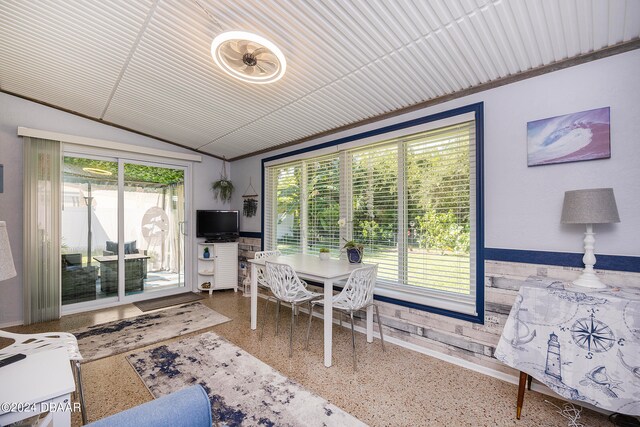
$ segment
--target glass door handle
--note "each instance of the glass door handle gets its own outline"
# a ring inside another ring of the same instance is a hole
[[[186,237],[187,233],[184,231],[186,230],[185,226],[186,222],[184,221],[180,221],[179,224],[179,230],[180,234],[185,235]]]

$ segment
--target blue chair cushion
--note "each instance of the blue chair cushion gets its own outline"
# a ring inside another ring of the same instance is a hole
[[[211,405],[207,394],[202,386],[196,385],[170,394],[87,425],[93,427],[212,427]]]

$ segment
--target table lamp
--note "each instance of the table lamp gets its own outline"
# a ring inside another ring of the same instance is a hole
[[[0,282],[16,276],[16,271],[14,265],[5,221],[0,221]]]
[[[595,274],[594,267],[596,260],[594,253],[595,235],[593,231],[593,224],[608,223],[616,223],[620,221],[614,195],[613,188],[599,188],[568,191],[565,192],[561,223],[570,224],[586,224],[586,229],[584,241],[584,251],[583,262],[585,266],[583,273],[573,284],[581,287],[601,289],[606,287]]]

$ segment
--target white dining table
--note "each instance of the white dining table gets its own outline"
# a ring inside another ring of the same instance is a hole
[[[257,266],[264,266],[267,261],[286,264],[290,265],[301,279],[323,283],[324,287],[324,365],[329,368],[332,364],[332,327],[333,323],[332,310],[333,287],[336,282],[348,278],[353,270],[365,266],[365,264],[353,264],[345,260],[332,259],[322,260],[316,255],[296,254],[275,257],[247,260],[251,265],[251,329],[255,330],[257,326],[257,301],[258,297],[257,274]],[[369,306],[367,310],[367,342],[373,342],[373,307]]]

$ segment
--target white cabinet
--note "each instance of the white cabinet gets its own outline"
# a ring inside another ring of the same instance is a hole
[[[214,243],[206,243],[202,242],[197,244],[198,248],[197,271],[198,289],[202,291],[208,291],[211,295],[213,290],[226,289],[234,289],[237,293],[238,281],[238,242]],[[208,289],[201,286],[208,281],[211,285]],[[205,257],[205,247],[209,253],[209,257]]]

